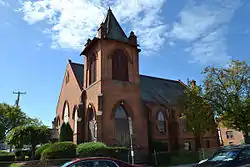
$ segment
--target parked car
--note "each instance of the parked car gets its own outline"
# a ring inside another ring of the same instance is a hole
[[[222,148],[215,152],[213,156],[204,161],[199,163],[196,167],[242,167],[248,165],[250,166],[250,145],[242,145],[238,146],[235,146]]]
[[[143,167],[140,165],[135,165],[129,164],[123,161],[118,160],[113,158],[103,157],[93,157],[89,158],[84,158],[78,159],[68,162],[61,166],[62,167]]]

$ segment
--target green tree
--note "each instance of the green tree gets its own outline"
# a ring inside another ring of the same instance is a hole
[[[203,73],[205,76],[204,84],[206,93],[206,98],[209,103],[213,106],[214,111],[216,111],[216,115],[221,119],[223,125],[229,128],[232,128],[239,131],[243,131],[246,143],[250,143],[249,136],[248,136],[250,120],[250,112],[249,108],[250,102],[249,103],[250,95],[250,68],[248,64],[244,61],[233,60],[228,66],[224,67],[218,67],[210,66],[206,68]]]
[[[185,126],[186,130],[192,133],[195,137],[195,142],[196,148],[197,150],[201,148],[201,144],[202,138],[204,134],[210,131],[211,132],[215,132],[216,130],[216,126],[217,126],[214,119],[214,114],[211,108],[203,97],[203,93],[202,88],[201,86],[195,85],[190,81],[188,81],[188,84],[184,92],[185,92],[183,96],[181,96],[178,100],[179,106],[181,106],[181,114],[180,119],[182,119],[183,126]]]
[[[65,141],[73,141],[73,132],[69,124],[70,123],[63,123],[60,130],[60,136],[59,138],[60,142]]]
[[[33,119],[29,117],[23,112],[22,112],[20,108],[6,104],[7,103],[0,103],[0,141],[5,139],[7,133],[8,133],[14,128],[21,125],[30,125],[28,124],[36,125],[40,125],[43,123],[37,119]]]
[[[7,136],[7,141],[10,145],[11,144],[20,149],[24,146],[22,145],[31,145],[32,154],[32,158],[34,158],[35,154],[35,149],[38,144],[41,144],[49,142],[50,132],[48,128],[49,127],[43,126],[27,125],[29,126],[20,126],[13,128]]]
[[[3,125],[0,124],[0,143],[4,142],[5,134],[5,130],[3,126]]]

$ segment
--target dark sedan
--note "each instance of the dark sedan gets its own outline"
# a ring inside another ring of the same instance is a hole
[[[217,151],[214,155],[204,162],[200,164],[197,165],[197,167],[246,167],[250,166],[250,146],[248,145],[239,146],[221,149]]]
[[[127,163],[116,159],[104,157],[93,157],[89,158],[84,158],[78,159],[68,162],[61,166],[62,167],[143,167],[139,165],[135,165],[129,164]]]

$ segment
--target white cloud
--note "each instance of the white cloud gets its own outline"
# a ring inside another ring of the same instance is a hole
[[[41,42],[37,44],[38,47],[42,47],[44,44],[45,43]]]
[[[4,1],[5,0],[0,0],[0,6],[9,6],[8,2]]]
[[[176,45],[175,44],[173,41],[168,41],[168,45],[172,47]]]
[[[230,58],[227,54],[226,35],[227,29],[227,25],[233,17],[235,11],[239,8],[241,4],[241,0],[203,0],[189,0],[188,3],[180,13],[180,21],[174,23],[172,29],[169,34],[170,39],[175,40],[179,40],[189,43],[190,47],[185,49],[192,57],[192,61],[189,61],[194,63],[198,62],[202,64],[217,63],[226,63]]]
[[[226,39],[224,33],[226,28],[223,27],[216,30],[207,35],[196,42],[195,41],[191,47],[189,47],[189,51],[193,56],[193,60],[189,62],[193,63],[200,62],[198,63],[205,64],[210,63],[214,64],[221,63],[227,63],[227,61],[231,58],[227,54]]]
[[[40,50],[40,48],[45,44],[42,42],[40,42],[36,44],[36,49],[39,50]]]
[[[160,0],[156,1],[150,0],[115,0],[117,1],[109,0],[102,1],[100,0],[53,0],[27,1],[27,0],[23,2],[23,6],[21,10],[24,14],[24,19],[30,24],[35,24],[36,22],[43,21],[47,22],[51,28],[44,30],[48,33],[52,35],[52,48],[71,48],[79,50],[85,43],[88,38],[94,37],[97,32],[98,23],[100,24],[106,14],[108,6],[110,6],[117,18],[123,25],[128,23],[131,27],[131,30],[135,31],[143,50],[155,51],[161,47],[165,41],[166,35],[164,34],[166,30],[166,26],[161,22],[161,18],[159,12],[163,5],[165,0]]]

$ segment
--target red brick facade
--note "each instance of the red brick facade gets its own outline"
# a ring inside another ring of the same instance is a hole
[[[122,128],[117,126],[115,113],[118,107],[122,106],[126,112],[126,116],[132,118],[133,136],[133,143],[139,148],[147,152],[149,145],[149,138],[155,141],[164,142],[168,143],[168,150],[171,151],[175,145],[183,147],[184,143],[188,141],[192,143],[191,149],[195,149],[194,142],[194,136],[187,132],[182,131],[184,130],[179,118],[180,114],[179,107],[173,101],[178,92],[169,92],[164,88],[157,92],[158,84],[164,85],[168,84],[174,86],[168,90],[180,89],[182,84],[178,81],[167,80],[153,77],[143,76],[139,74],[139,50],[137,47],[136,38],[132,31],[126,42],[118,39],[109,39],[112,30],[109,28],[109,35],[102,26],[106,24],[106,20],[99,29],[99,37],[89,40],[82,54],[84,54],[84,66],[69,61],[63,83],[57,107],[55,123],[61,125],[64,120],[65,108],[65,103],[68,103],[69,118],[69,122],[74,132],[76,122],[77,122],[77,133],[74,133],[74,141],[77,143],[92,140],[102,141],[108,145],[115,145],[117,129]],[[117,50],[121,50],[126,55],[128,75],[128,80],[121,81],[112,79],[112,75],[115,73],[112,67],[112,56]],[[211,133],[204,136],[204,147],[215,147],[219,146],[218,133]],[[159,123],[159,119],[158,114],[162,110],[163,116],[164,129]],[[94,67],[90,61],[91,56],[95,56]],[[107,18],[114,17],[110,10]],[[117,24],[115,18],[108,23]],[[155,88],[151,88],[152,86],[148,81],[155,83]],[[76,109],[78,120],[75,122],[75,113]],[[153,135],[149,136],[149,129],[150,127]],[[94,127],[91,132],[89,125],[90,124]],[[148,123],[151,120],[151,128]],[[93,81],[90,85],[90,80]],[[165,99],[169,96],[169,99]],[[164,93],[160,95],[164,91]]]

